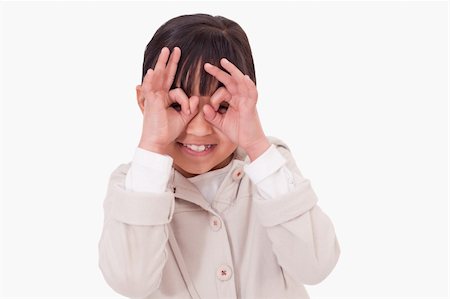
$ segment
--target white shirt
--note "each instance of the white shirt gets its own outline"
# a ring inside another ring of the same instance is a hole
[[[271,146],[260,156],[255,160],[244,166],[244,171],[250,178],[257,187],[263,198],[268,199],[272,199],[293,190],[294,185],[292,172],[285,166],[287,161],[276,148],[272,143]],[[166,191],[172,167],[173,158],[167,155],[163,155],[137,147],[129,171],[127,172],[125,184],[126,189],[138,192],[145,192],[162,193]],[[230,162],[227,166],[188,178],[199,190],[204,197],[211,203],[232,162]]]
[[[204,196],[207,201],[211,203],[215,196],[223,180],[231,167],[233,162],[230,162],[228,165],[222,168],[213,170],[187,179],[195,185],[199,189],[200,193]]]

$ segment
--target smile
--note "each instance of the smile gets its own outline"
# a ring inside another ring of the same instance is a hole
[[[183,152],[189,155],[194,156],[203,156],[207,155],[212,152],[215,148],[217,144],[207,144],[201,145],[187,144],[177,143]]]

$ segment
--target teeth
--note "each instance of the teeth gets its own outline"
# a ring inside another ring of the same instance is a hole
[[[183,146],[190,148],[190,149],[195,151],[200,152],[204,151],[212,146],[213,145],[199,145],[201,146],[187,144],[183,144]]]

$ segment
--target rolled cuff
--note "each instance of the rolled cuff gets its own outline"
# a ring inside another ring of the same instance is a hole
[[[140,192],[161,193],[167,190],[167,184],[171,173],[173,158],[167,155],[163,155],[156,153],[137,147],[129,170],[127,173],[125,183],[125,189]]]
[[[109,187],[108,193],[111,206],[111,216],[121,222],[134,225],[159,225],[168,223],[171,221],[175,205],[175,198],[172,192],[155,193],[149,192],[137,192],[126,190],[124,185],[124,180],[127,170],[131,165],[122,165],[112,175]]]
[[[111,213],[112,217],[121,222],[133,225],[160,225],[169,223],[172,219],[174,208],[174,196],[172,192],[157,193],[141,192],[127,191],[117,185],[112,186],[116,190],[111,193],[111,203],[112,201]]]
[[[268,227],[278,225],[289,221],[303,214],[313,208],[317,202],[318,199],[310,184],[309,180],[306,179],[292,191],[286,194],[281,195],[275,200],[266,200],[255,198],[254,200],[256,207],[256,211],[260,222],[263,226]]]
[[[270,144],[272,145],[260,156],[252,162],[244,166],[244,171],[250,178],[254,184],[257,184],[263,180],[267,177],[274,173],[284,165],[285,165],[287,161],[280,152],[279,152],[274,144]]]

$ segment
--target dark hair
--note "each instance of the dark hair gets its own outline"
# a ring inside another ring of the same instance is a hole
[[[246,35],[242,28],[235,22],[224,17],[204,14],[192,14],[179,16],[169,20],[158,29],[147,45],[144,55],[142,81],[148,69],[155,67],[157,59],[163,47],[167,47],[172,51],[174,47],[179,47],[181,51],[181,56],[174,81],[171,88],[181,87],[189,97],[193,91],[196,77],[200,77],[199,88],[200,95],[209,95],[219,87],[223,85],[212,76],[204,71],[203,66],[207,62],[220,67],[220,59],[225,57],[256,83],[254,64],[250,46]]]

